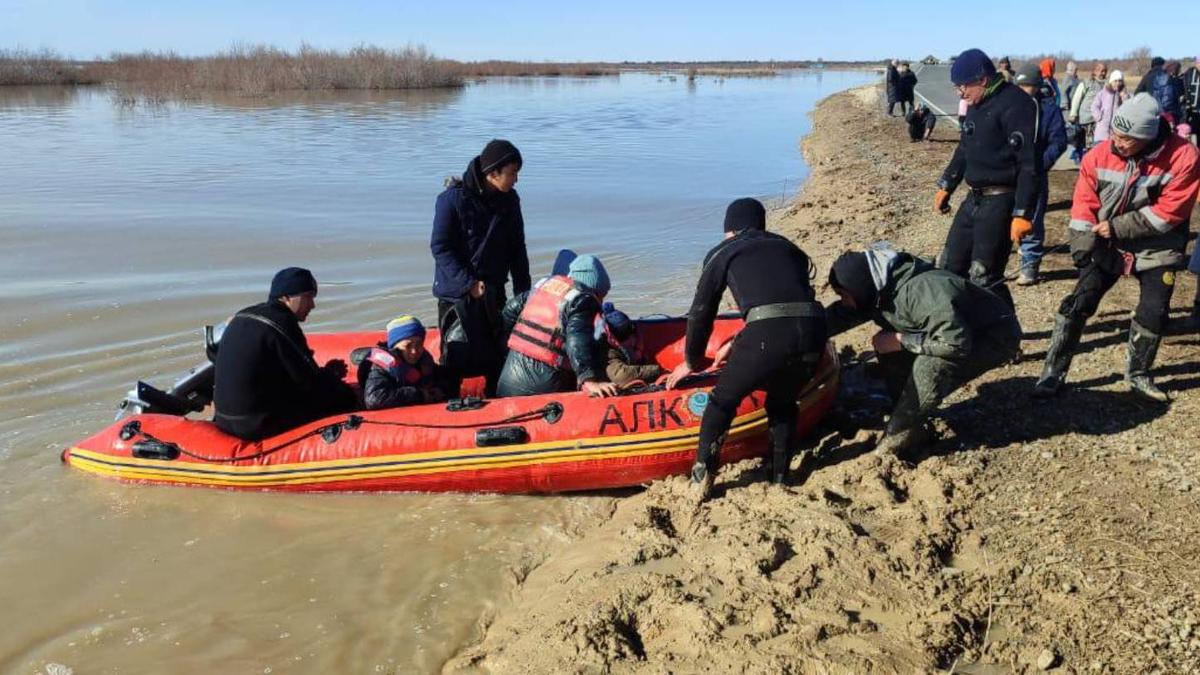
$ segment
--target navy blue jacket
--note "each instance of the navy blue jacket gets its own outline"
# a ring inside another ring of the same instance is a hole
[[[1180,100],[1182,93],[1181,81],[1173,77],[1162,68],[1151,68],[1144,77],[1137,89],[1137,93],[1148,92],[1158,103],[1162,112],[1171,114],[1177,124],[1181,119],[1181,112]]]
[[[461,178],[454,180],[437,198],[431,240],[431,249],[435,262],[433,293],[438,299],[452,302],[466,296],[472,283],[478,279],[501,290],[511,275],[514,295],[527,291],[531,286],[520,200],[515,190],[502,194],[488,187],[479,169],[479,159],[474,158]]]
[[[1066,128],[1062,112],[1058,105],[1053,93],[1043,90],[1038,100],[1040,112],[1037,142],[1037,149],[1041,152],[1042,161],[1041,168],[1043,175],[1047,174],[1061,155],[1065,152],[1067,145],[1067,139]]]

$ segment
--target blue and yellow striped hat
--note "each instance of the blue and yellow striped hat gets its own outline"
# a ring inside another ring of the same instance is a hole
[[[387,344],[389,349],[393,348],[399,341],[417,336],[424,337],[426,331],[422,323],[415,316],[409,315],[402,315],[388,322],[386,326],[387,340]]]

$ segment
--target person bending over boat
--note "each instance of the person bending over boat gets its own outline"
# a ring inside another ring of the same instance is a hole
[[[610,279],[600,260],[591,255],[581,255],[571,261],[566,275],[553,275],[542,280],[530,291],[517,295],[506,304],[502,313],[506,329],[509,333],[507,358],[500,375],[497,392],[500,397],[522,396],[582,390],[593,396],[614,396],[617,392],[616,385],[604,381],[602,366],[598,363],[594,331],[602,300],[610,289]]]
[[[495,389],[497,375],[504,358],[501,312],[506,300],[505,285],[511,276],[514,295],[529,291],[531,283],[520,200],[515,187],[523,162],[522,154],[511,142],[496,139],[489,142],[480,154],[472,159],[462,177],[449,180],[446,188],[437,198],[431,238],[431,251],[436,265],[432,291],[438,302],[438,326],[444,339],[454,331],[461,332],[461,338],[447,343],[442,352],[442,363],[455,370],[459,376],[485,375],[490,393]]]
[[[724,241],[708,252],[688,316],[684,361],[668,376],[667,387],[675,388],[683,378],[703,368],[706,349],[724,290],[729,288],[746,323],[734,342],[702,417],[696,460],[690,474],[700,502],[708,497],[718,465],[719,453],[740,402],[754,390],[766,389],[766,405],[772,448],[771,479],[783,484],[797,439],[798,394],[814,374],[826,341],[824,310],[815,300],[811,279],[812,261],[796,244],[777,234],[767,232],[765,208],[759,200],[744,198],[730,203],[724,218]]]
[[[390,408],[445,401],[450,390],[443,366],[436,364],[424,345],[426,331],[419,319],[408,314],[392,320],[386,326],[386,348],[374,347],[366,357],[369,368],[363,384],[364,406],[370,410]]]
[[[348,370],[344,361],[332,360],[323,366],[316,364],[300,325],[314,308],[318,285],[311,272],[303,268],[289,267],[278,272],[272,280],[267,302],[248,307],[238,312],[229,323],[222,335],[215,364],[214,423],[224,432],[245,440],[260,440],[322,417],[353,410],[357,397],[353,389],[342,380]]]
[[[597,342],[602,355],[601,362],[605,364],[605,370],[608,380],[620,387],[636,382],[653,383],[665,373],[664,369],[645,354],[641,338],[636,325],[625,313],[617,309],[610,303],[603,303],[603,317]]]
[[[892,248],[889,242],[878,242],[863,252],[845,252],[834,262],[829,275],[829,284],[841,299],[826,308],[830,337],[871,320],[882,329],[871,340],[885,373],[895,406],[876,451],[901,457],[930,438],[926,422],[944,398],[959,387],[987,371],[1012,361],[1019,352],[1021,329],[1014,310],[1001,296],[947,270],[935,269],[932,263]]]

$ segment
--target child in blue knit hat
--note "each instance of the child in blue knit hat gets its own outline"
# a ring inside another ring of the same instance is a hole
[[[652,357],[647,355],[636,325],[624,312],[616,309],[613,304],[605,302],[602,307],[602,320],[597,341],[602,353],[601,363],[605,364],[605,368],[609,381],[621,386],[640,381],[648,384],[653,383],[665,374],[664,370]]]
[[[371,410],[445,401],[447,397],[447,375],[426,350],[424,346],[426,331],[419,319],[410,315],[404,315],[390,321],[386,327],[386,349],[382,346],[373,348],[365,360],[371,364],[363,388],[364,407]]]

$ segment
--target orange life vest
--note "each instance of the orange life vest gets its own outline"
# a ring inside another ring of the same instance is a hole
[[[563,328],[563,308],[582,293],[589,292],[566,276],[556,275],[540,280],[531,292],[509,338],[508,348],[559,370],[571,370],[571,364],[565,350],[565,336]]]

